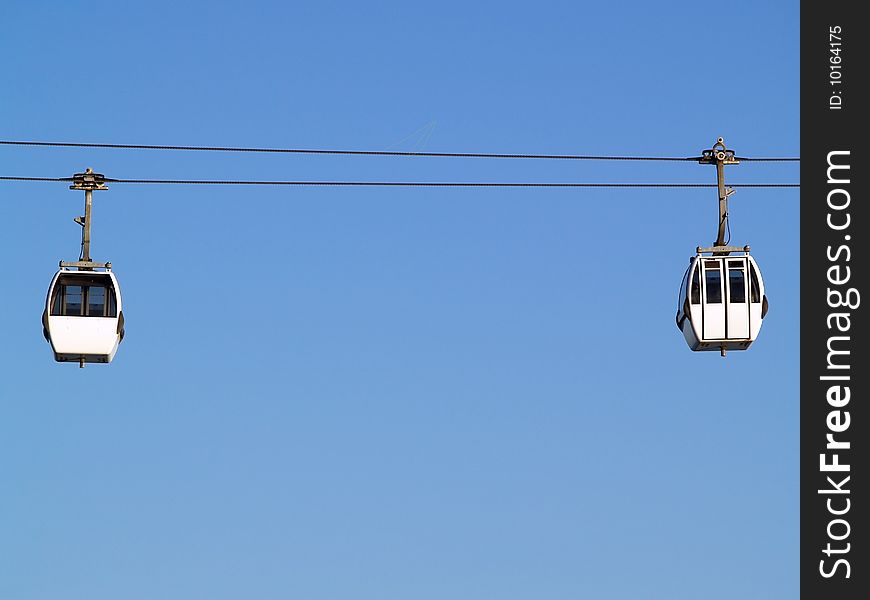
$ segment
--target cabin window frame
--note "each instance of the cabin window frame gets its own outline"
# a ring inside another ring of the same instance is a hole
[[[729,303],[738,304],[744,304],[747,302],[746,275],[746,265],[744,260],[728,260],[726,264],[727,271],[728,291],[728,299]],[[732,276],[732,273],[739,273],[740,279],[741,292],[740,296],[735,299],[735,280]]]
[[[55,285],[50,303],[50,316],[59,316],[97,318],[117,318],[118,313],[117,306],[117,296],[112,280],[104,277],[87,278],[83,277],[65,277],[61,276]],[[71,295],[66,292],[70,288],[77,288],[81,291],[78,295],[80,300],[78,312],[70,314],[69,309],[70,304],[67,298]],[[102,289],[103,300],[98,314],[92,314],[91,293],[91,288]]]
[[[699,261],[695,264],[691,278],[690,289],[689,296],[690,294],[690,303],[693,305],[701,305],[701,286],[700,277],[701,265]]]
[[[722,275],[722,266],[721,261],[711,261],[707,260],[704,265],[704,301],[705,305],[724,304]],[[715,281],[715,285],[711,285],[711,276]],[[715,268],[711,267],[713,262],[716,263]],[[715,295],[710,293],[715,291]]]

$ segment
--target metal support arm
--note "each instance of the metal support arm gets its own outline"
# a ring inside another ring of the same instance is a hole
[[[726,148],[723,138],[719,137],[711,150],[703,150],[702,158],[698,160],[700,164],[715,164],[717,171],[717,182],[719,201],[719,213],[717,237],[714,246],[726,246],[725,234],[728,216],[727,200],[730,195],[734,193],[733,189],[725,187],[724,165],[740,164],[735,157],[734,151]]]
[[[94,190],[106,190],[105,179],[104,175],[93,172],[92,168],[87,168],[85,173],[78,173],[73,175],[73,183],[69,188],[73,190],[81,190],[85,192],[85,215],[82,217],[77,217],[73,220],[82,226],[82,238],[81,263],[91,263],[90,251],[91,235],[92,209],[92,195]]]

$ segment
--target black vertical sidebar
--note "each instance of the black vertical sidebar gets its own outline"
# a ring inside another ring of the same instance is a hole
[[[841,600],[870,598],[870,534],[867,516],[870,512],[870,471],[867,467],[866,448],[870,443],[870,411],[865,407],[870,400],[870,357],[867,312],[870,308],[868,282],[870,234],[867,187],[870,170],[865,165],[865,132],[869,109],[865,79],[869,64],[866,39],[870,36],[870,24],[859,16],[859,3],[809,1],[801,3],[801,202],[801,393],[801,471],[800,562],[801,594],[803,598]]]

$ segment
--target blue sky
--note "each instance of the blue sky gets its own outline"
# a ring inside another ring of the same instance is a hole
[[[82,195],[59,183],[0,184],[7,232],[0,408],[0,597],[19,599],[260,599],[793,598],[798,595],[799,196],[797,190],[739,189],[731,201],[733,243],[753,245],[772,305],[758,341],[744,354],[691,353],[673,323],[680,278],[695,247],[716,237],[715,190],[238,188],[115,185],[95,195],[93,257],[113,261],[123,294],[128,333],[112,365],[81,368],[54,363],[39,324],[46,290],[58,261],[77,258]],[[0,99],[1,139],[398,150],[692,156],[722,137],[743,157],[799,155],[798,2],[732,3],[727,8],[691,3],[205,3],[12,2],[0,6],[5,84]],[[1,147],[2,175],[65,177],[89,167],[115,178],[714,182],[715,169],[691,163],[564,162],[227,154]],[[796,164],[746,163],[727,169],[729,182],[797,182]]]

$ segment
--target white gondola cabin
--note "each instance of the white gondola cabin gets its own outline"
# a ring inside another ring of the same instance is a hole
[[[758,266],[745,247],[742,255],[716,253],[705,257],[700,247],[696,256],[690,259],[690,264],[683,278],[679,294],[676,323],[692,351],[719,351],[724,355],[727,350],[746,350],[758,336],[768,305],[763,282]]]
[[[692,351],[720,351],[723,357],[728,350],[746,350],[756,340],[768,308],[763,281],[757,264],[749,254],[750,246],[739,247],[727,245],[726,230],[730,239],[728,199],[734,190],[725,186],[724,166],[740,164],[734,152],[726,148],[723,138],[719,137],[712,149],[703,151],[699,164],[716,165],[719,211],[717,238],[710,248],[697,247],[683,278],[679,293],[676,323]]]
[[[124,319],[119,285],[109,263],[95,263],[90,258],[92,199],[93,191],[109,189],[105,186],[105,177],[89,168],[84,173],[74,174],[70,189],[85,191],[85,215],[73,220],[82,227],[81,253],[78,261],[60,263],[60,269],[53,278],[49,287],[42,319],[44,337],[51,345],[55,360],[59,362],[78,362],[81,368],[87,363],[111,363],[124,336]]]
[[[43,319],[44,335],[51,345],[56,362],[96,363],[107,363],[111,362],[124,335],[124,322],[120,289],[115,275],[110,271],[73,270],[61,268],[53,278],[48,291]]]

